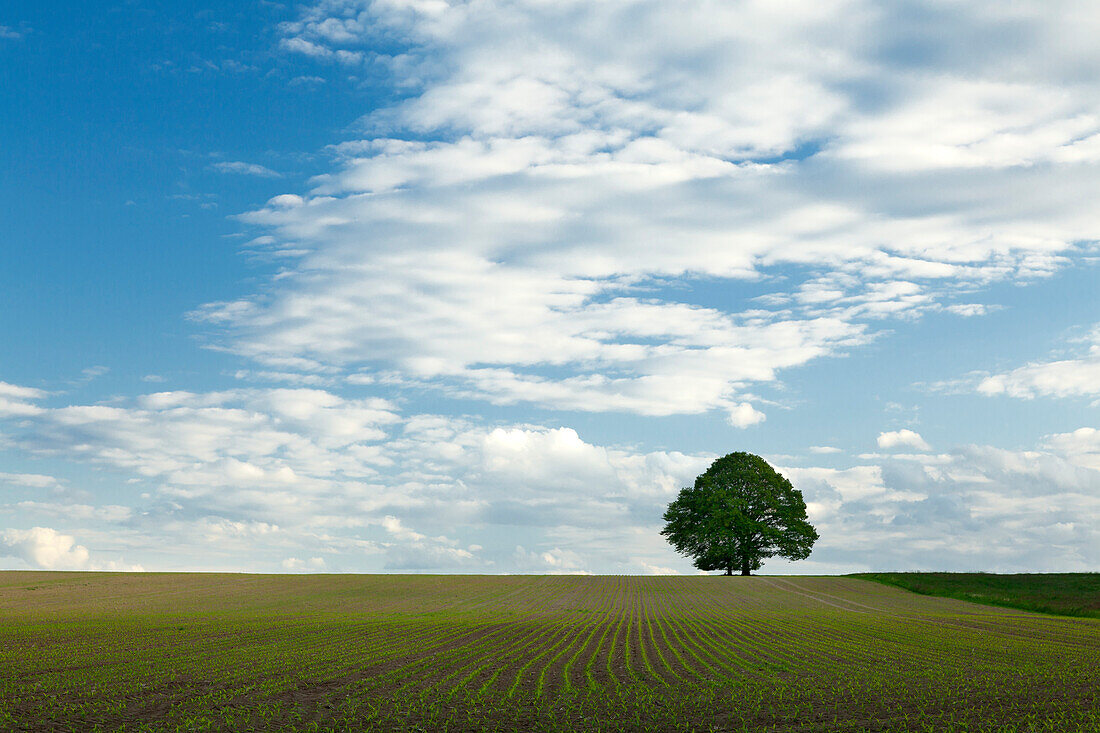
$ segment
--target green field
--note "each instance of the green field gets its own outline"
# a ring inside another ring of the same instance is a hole
[[[852,576],[896,586],[918,593],[955,598],[974,602],[1055,614],[1100,618],[1100,573],[1064,573],[1018,574],[905,572],[901,573],[860,573]]]
[[[1040,615],[909,593],[894,587],[847,577],[552,577],[152,574],[0,572],[0,730],[479,730],[1100,731],[1100,620]]]

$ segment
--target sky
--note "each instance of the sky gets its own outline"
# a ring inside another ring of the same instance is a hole
[[[11,2],[0,7],[0,568],[242,572],[695,573],[659,536],[663,508],[719,455],[742,450],[762,455],[802,492],[820,538],[807,561],[767,560],[763,573],[838,573],[874,570],[1096,571],[1100,565],[1100,99],[1100,10],[1089,0],[925,0],[374,0],[63,3]]]

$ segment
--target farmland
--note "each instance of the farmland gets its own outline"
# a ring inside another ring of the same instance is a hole
[[[849,577],[784,577],[311,576],[5,572],[0,581],[0,730],[665,730],[1100,731],[1100,620],[1047,616],[920,595]]]

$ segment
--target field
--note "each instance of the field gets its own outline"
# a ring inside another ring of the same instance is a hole
[[[961,599],[981,603],[1055,614],[1100,618],[1100,573],[991,574],[987,573],[951,573],[907,572],[903,573],[863,573],[852,576],[896,586],[918,593]]]
[[[1100,731],[1100,620],[1046,616],[909,593],[897,588],[847,577],[299,576],[0,572],[0,730],[463,730]]]

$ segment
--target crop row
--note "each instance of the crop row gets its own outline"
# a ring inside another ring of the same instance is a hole
[[[1089,730],[1100,722],[1100,623],[1086,619],[1057,619],[917,596],[848,579],[590,578],[412,579],[401,597],[402,581],[389,580],[351,592],[332,576],[326,585],[312,580],[301,603],[286,589],[278,590],[282,605],[232,595],[220,605],[204,585],[200,604],[191,608],[99,610],[63,617],[8,605],[10,622],[0,627],[0,729],[310,729],[577,729],[681,729],[868,730],[1009,730]]]

